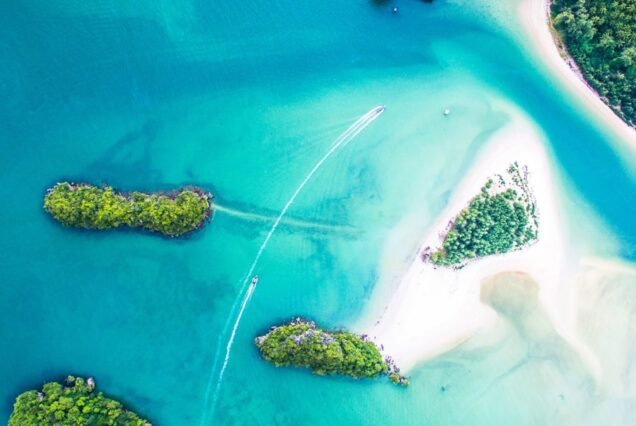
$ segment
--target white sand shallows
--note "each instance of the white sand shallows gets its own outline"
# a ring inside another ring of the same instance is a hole
[[[411,369],[417,362],[429,359],[450,349],[468,339],[483,327],[493,324],[497,317],[495,311],[480,302],[480,286],[483,279],[499,272],[510,271],[527,272],[538,283],[540,301],[558,330],[564,330],[563,323],[573,320],[573,313],[559,301],[572,300],[563,284],[572,263],[565,258],[565,241],[560,221],[549,162],[540,139],[533,127],[524,120],[516,119],[492,137],[453,196],[448,206],[421,245],[420,251],[427,247],[437,247],[441,244],[440,234],[455,215],[478,193],[489,177],[504,172],[510,164],[516,161],[529,169],[529,184],[536,200],[539,218],[539,240],[530,247],[503,255],[489,257],[475,261],[459,271],[433,266],[416,258],[378,316],[372,318],[373,324],[365,330],[376,341],[383,344],[385,353],[391,355],[403,370]]]

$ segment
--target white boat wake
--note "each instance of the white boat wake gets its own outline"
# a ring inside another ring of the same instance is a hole
[[[216,383],[213,400],[209,412],[204,407],[201,425],[205,425],[209,417],[213,416],[220,391],[224,374],[228,364],[233,343],[244,311],[255,289],[255,283],[250,281],[261,256],[286,213],[302,190],[312,177],[332,154],[350,142],[384,112],[384,106],[376,106],[358,119],[334,141],[333,145],[313,167],[291,196],[277,217],[260,247],[253,261],[244,277],[240,292],[235,302],[221,337],[225,335],[234,311],[246,285],[250,283],[244,296],[225,349],[225,356]],[[212,385],[212,375],[216,368],[219,357],[219,351],[217,351],[205,394],[204,402],[207,406]]]
[[[340,233],[347,233],[352,234],[356,230],[350,226],[344,225],[332,224],[316,222],[287,217],[280,221],[280,225],[286,225],[293,228]],[[220,213],[246,221],[273,223],[276,219],[278,215],[272,215],[249,212],[235,208],[222,205],[215,201],[214,206],[214,211],[215,215]]]

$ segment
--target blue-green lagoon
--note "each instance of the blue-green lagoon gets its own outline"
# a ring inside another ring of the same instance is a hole
[[[387,295],[489,137],[512,120],[506,104],[522,112],[543,135],[560,191],[560,205],[583,255],[621,261],[621,274],[606,275],[593,270],[579,281],[597,298],[597,316],[580,314],[597,348],[615,345],[615,352],[599,352],[600,363],[626,366],[614,379],[629,381],[632,358],[636,246],[636,220],[634,216],[636,152],[594,119],[531,50],[514,12],[518,1],[352,2],[214,2],[198,0],[120,3],[108,0],[42,2],[29,0],[0,3],[0,77],[0,165],[3,231],[0,238],[0,419],[7,420],[17,394],[71,374],[96,377],[99,388],[158,425],[445,425],[626,424],[636,416],[636,390],[631,386],[594,387],[564,355],[542,350],[554,340],[532,340],[512,323],[479,333],[473,341],[410,370],[411,387],[402,390],[385,380],[362,381],[315,376],[304,370],[277,368],[261,360],[252,340],[271,325],[301,314],[328,327],[361,327],[381,294]],[[219,207],[207,227],[179,240],[130,231],[92,232],[62,228],[41,208],[45,189],[62,180],[107,183],[121,190],[161,191],[191,184],[211,190]],[[387,108],[377,119],[328,158],[299,193],[267,245],[254,270],[261,278],[242,316],[215,406],[212,400],[225,348],[245,288],[244,279],[272,224],[301,182],[347,128],[378,104]],[[599,324],[612,325],[605,340],[592,330]]]

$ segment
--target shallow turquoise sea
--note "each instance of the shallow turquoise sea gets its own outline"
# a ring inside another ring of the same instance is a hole
[[[403,247],[405,256],[439,213],[485,139],[510,119],[494,105],[500,99],[524,111],[545,134],[562,179],[575,198],[566,201],[573,216],[582,202],[618,241],[621,258],[636,261],[636,239],[634,151],[620,151],[603,126],[582,110],[529,50],[508,2],[436,0],[432,5],[413,0],[384,2],[326,0],[321,2],[196,0],[119,2],[111,0],[61,1],[17,0],[0,2],[0,200],[0,224],[0,422],[8,418],[15,395],[70,373],[95,377],[100,388],[159,425],[258,425],[430,425],[569,424],[588,402],[584,387],[561,364],[550,367],[556,378],[550,388],[535,382],[539,369],[532,359],[503,373],[501,367],[523,341],[466,356],[451,353],[414,370],[409,390],[398,389],[384,380],[362,382],[313,376],[305,371],[277,369],[259,360],[252,337],[292,315],[304,315],[332,327],[353,325],[364,312],[377,285],[383,245],[393,229],[407,218],[419,217]],[[103,233],[63,229],[44,213],[41,201],[47,187],[62,179],[110,184],[122,190],[163,190],[194,183],[213,192],[219,205],[245,214],[218,212],[207,228],[178,241],[127,231]],[[298,196],[255,267],[261,280],[240,324],[215,410],[206,392],[216,379],[215,356],[224,352],[231,315],[247,271],[273,221],[304,177],[343,131],[375,105],[386,105],[386,112],[346,146],[330,157]],[[621,421],[636,410],[634,400],[622,398],[603,402]],[[448,106],[453,112],[447,119],[440,113]]]

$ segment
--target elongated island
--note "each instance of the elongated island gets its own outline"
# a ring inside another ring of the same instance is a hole
[[[102,392],[95,391],[95,381],[91,377],[85,380],[80,377],[68,376],[63,383],[52,382],[44,384],[40,391],[30,390],[19,395],[14,404],[14,408],[8,422],[8,426],[39,426],[46,425],[55,426],[78,425],[115,425],[138,426],[151,426],[150,422],[141,418],[135,413],[127,409],[118,401],[105,397]]]
[[[256,338],[255,343],[260,350],[263,358],[277,366],[293,366],[303,368],[308,368],[314,373],[320,375],[329,375],[336,374],[349,376],[355,378],[372,378],[387,374],[392,382],[404,386],[408,386],[409,382],[407,378],[399,374],[400,370],[394,363],[391,357],[384,358],[376,344],[368,340],[365,335],[360,336],[342,331],[328,331],[318,328],[314,322],[297,318],[286,324],[272,327],[267,334]]]
[[[108,186],[102,188],[91,185],[62,182],[48,190],[44,200],[44,208],[52,217],[66,226],[80,228],[102,230],[123,227],[140,228],[170,237],[179,237],[203,226],[212,213],[212,196],[198,188],[189,188],[171,192],[149,194],[140,192],[120,193]]]

